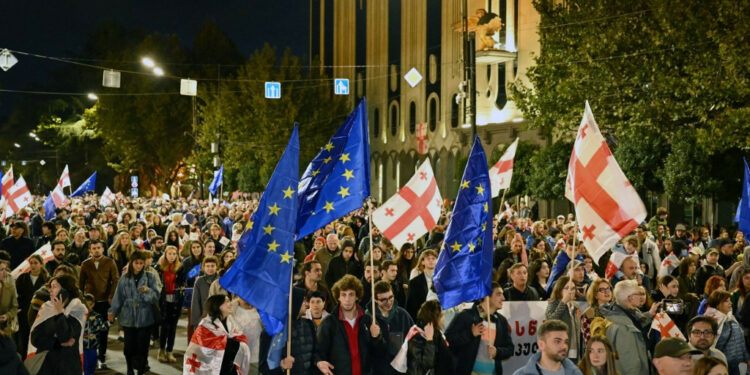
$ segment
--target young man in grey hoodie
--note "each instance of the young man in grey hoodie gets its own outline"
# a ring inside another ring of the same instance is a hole
[[[567,358],[568,352],[568,328],[566,324],[559,320],[548,320],[541,325],[538,332],[537,341],[539,351],[531,357],[525,366],[515,371],[513,375],[583,375],[579,369],[572,361]]]

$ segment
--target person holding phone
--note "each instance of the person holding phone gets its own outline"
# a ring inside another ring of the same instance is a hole
[[[38,373],[43,374],[61,375],[70,374],[82,374],[81,360],[83,332],[87,310],[86,306],[81,302],[75,278],[69,275],[61,275],[53,278],[48,284],[50,299],[42,305],[36,319],[31,328],[29,350],[29,359],[36,357],[43,362]]]
[[[126,274],[119,281],[108,314],[109,323],[113,323],[115,315],[119,317],[120,323],[124,330],[124,345],[123,352],[126,359],[128,375],[142,374],[148,371],[148,359],[149,341],[155,320],[153,305],[159,301],[159,289],[156,278],[151,272],[145,272],[145,254],[140,251],[134,251],[131,255]]]

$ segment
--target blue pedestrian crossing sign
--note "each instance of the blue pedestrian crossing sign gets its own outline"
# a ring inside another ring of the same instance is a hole
[[[349,95],[349,79],[341,78],[336,78],[334,84],[334,91],[335,95]]]
[[[270,99],[280,99],[281,95],[281,86],[280,82],[265,82],[265,98]]]

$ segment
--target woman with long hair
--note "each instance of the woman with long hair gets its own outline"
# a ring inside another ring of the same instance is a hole
[[[176,328],[182,309],[182,301],[185,284],[184,275],[182,271],[182,263],[179,258],[177,248],[173,246],[167,246],[163,254],[158,261],[156,268],[159,274],[163,287],[159,298],[160,305],[161,319],[159,340],[160,348],[157,358],[160,362],[176,363],[176,359],[172,354],[176,332]],[[155,218],[159,218],[158,214]]]
[[[48,286],[51,299],[43,304],[31,328],[30,335],[29,358],[39,356],[38,361],[43,361],[38,374],[75,374],[80,375],[82,371],[82,365],[81,361],[83,333],[87,311],[86,306],[81,302],[79,289],[76,285],[76,279],[68,275],[61,275],[51,279]]]
[[[718,358],[705,356],[696,361],[693,368],[692,375],[727,375],[729,371],[726,364]]]
[[[615,366],[616,354],[613,349],[613,346],[605,336],[595,335],[590,338],[587,342],[586,349],[582,358],[577,364],[583,375],[620,375]]]
[[[452,374],[452,365],[451,360],[452,356],[448,348],[443,332],[443,320],[442,309],[438,300],[431,300],[423,303],[418,311],[416,325],[423,331],[418,334],[414,335],[408,343],[407,362],[407,374],[412,375],[433,374],[437,375],[446,374]]]
[[[150,226],[150,229],[152,229],[156,232],[158,236],[162,236],[163,238],[166,233],[166,229],[167,227],[163,222],[162,217],[159,215],[153,215],[152,220],[152,222]]]
[[[726,357],[730,375],[739,375],[738,365],[743,362],[750,361],[750,355],[746,347],[744,339],[744,334],[738,322],[732,313],[731,294],[724,290],[714,290],[708,298],[708,306],[705,315],[710,317],[717,321],[719,327],[716,336],[717,338],[714,347],[724,353]]]
[[[532,261],[529,268],[529,287],[534,288],[542,300],[547,300],[548,296],[546,292],[546,286],[550,272],[550,263],[543,259],[537,259],[539,260]]]
[[[586,298],[590,306],[583,312],[581,319],[581,324],[584,343],[587,342],[591,336],[590,325],[593,320],[597,317],[604,317],[601,306],[612,301],[613,297],[613,288],[610,282],[606,279],[602,278],[593,281],[587,291]]]
[[[130,235],[126,230],[118,232],[112,245],[108,250],[108,254],[115,262],[119,271],[122,272],[127,264],[129,257],[135,252],[136,248],[131,239]]]
[[[159,297],[158,281],[152,273],[145,271],[145,253],[140,251],[134,251],[131,256],[126,273],[119,280],[108,315],[108,321],[113,322],[115,316],[119,317],[120,324],[124,331],[124,344],[123,353],[126,359],[128,375],[145,373],[148,366],[148,358],[149,342],[155,321],[153,304],[158,303]]]
[[[191,288],[193,285],[196,277],[198,276],[199,272],[192,271],[194,268],[202,263],[204,256],[204,249],[203,244],[199,241],[187,241],[185,247],[189,249],[189,255],[183,259],[183,270],[186,274],[185,280],[186,282],[186,286]],[[170,247],[175,245],[166,245]]]
[[[408,283],[411,272],[417,265],[416,249],[412,243],[405,243],[399,251],[396,261],[398,268],[398,274],[397,279],[403,284],[405,291],[408,287]]]
[[[581,311],[575,303],[576,284],[566,275],[560,277],[556,283],[549,299],[545,314],[546,319],[555,319],[560,320],[566,323],[568,327],[568,332],[569,346],[567,358],[574,361],[581,358],[583,346],[581,322]]]
[[[27,348],[30,330],[30,323],[26,317],[30,307],[31,301],[35,292],[47,283],[49,276],[42,257],[38,254],[33,254],[28,259],[29,267],[29,271],[20,275],[16,281],[16,286],[18,302],[19,329],[18,334],[18,353],[25,359],[27,352]]]
[[[697,300],[699,296],[695,293],[697,289],[696,288],[695,277],[698,265],[698,261],[692,257],[686,257],[681,260],[678,269],[678,275],[677,279],[679,284],[679,291],[682,296],[691,296]]]

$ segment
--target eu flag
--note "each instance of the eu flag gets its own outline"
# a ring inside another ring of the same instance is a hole
[[[261,198],[257,211],[248,223],[247,228],[238,242],[239,256],[235,262],[220,279],[220,283],[226,290],[235,294],[257,308],[265,328],[271,336],[280,332],[288,315],[289,290],[293,265],[294,236],[298,207],[297,193],[299,166],[299,149],[298,130],[295,124],[288,144]]]
[[[354,210],[362,207],[362,201],[370,195],[369,141],[367,127],[367,111],[364,97],[330,140],[310,163],[300,180],[299,191],[299,214],[297,220],[298,239],[307,235]]]
[[[746,234],[750,234],[750,169],[748,166],[746,158],[743,157],[744,165],[744,171],[743,186],[741,198],[734,221],[739,223],[738,230]]]
[[[71,197],[82,196],[87,192],[95,190],[95,185],[97,174],[96,170],[92,175],[83,182],[70,196]]]
[[[53,200],[51,191],[50,193],[45,201],[44,205],[43,205],[45,212],[44,221],[48,221],[56,217],[56,213],[55,211],[56,207]]]
[[[492,207],[489,175],[486,158],[478,136],[476,137],[463,175],[450,222],[446,231],[443,247],[439,255],[433,278],[434,286],[443,309],[447,309],[468,301],[473,301],[491,294],[492,270]]]
[[[211,194],[215,196],[219,187],[219,186],[223,184],[223,163],[220,168],[215,172],[214,173],[214,178],[208,188]]]

